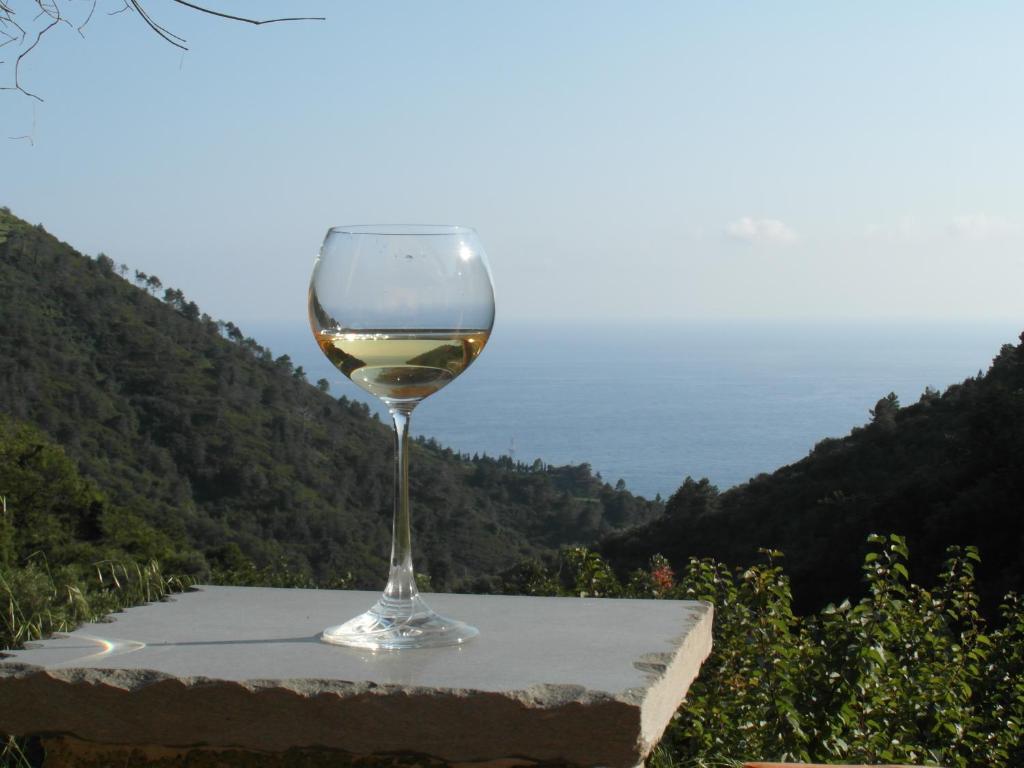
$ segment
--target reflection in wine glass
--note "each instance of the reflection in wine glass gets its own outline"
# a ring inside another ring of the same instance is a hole
[[[394,419],[396,452],[394,525],[390,575],[382,597],[365,613],[322,633],[324,642],[374,649],[395,649],[459,644],[479,634],[474,627],[435,614],[418,593],[412,564],[408,483],[408,438],[410,413],[420,401],[447,385],[474,361],[488,341],[494,318],[494,298],[490,272],[483,249],[473,229],[454,226],[367,225],[331,228],[326,237],[314,267],[309,290],[309,318],[318,345],[331,362],[355,384],[383,401]]]

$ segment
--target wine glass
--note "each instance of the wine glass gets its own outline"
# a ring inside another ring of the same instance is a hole
[[[361,615],[324,631],[320,639],[328,643],[374,649],[400,649],[461,644],[479,633],[473,626],[436,614],[419,595],[412,562],[408,481],[408,439],[410,414],[420,401],[447,385],[475,360],[488,341],[494,318],[494,300],[491,276],[484,251],[474,229],[459,226],[363,225],[330,228],[316,260],[309,289],[309,319],[318,344],[330,361],[355,384],[380,399],[388,408],[395,426],[395,496],[391,563],[387,586],[375,605]]]

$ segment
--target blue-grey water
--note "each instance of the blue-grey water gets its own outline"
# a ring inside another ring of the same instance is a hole
[[[530,464],[537,457],[550,464],[589,462],[610,483],[622,478],[629,490],[649,497],[670,495],[687,475],[707,478],[723,489],[802,458],[820,438],[842,436],[869,419],[868,412],[879,398],[894,390],[904,405],[917,401],[926,386],[942,389],[986,369],[1002,344],[1017,343],[1024,321],[959,324],[887,323],[813,324],[736,322],[641,326],[498,324],[486,351],[462,377],[421,404],[412,417],[413,429],[463,453],[509,454]],[[286,353],[306,371],[310,381],[327,378],[333,394],[363,400],[383,414],[376,401],[349,382],[322,357],[306,325],[299,319],[292,327],[242,327],[277,355]]]

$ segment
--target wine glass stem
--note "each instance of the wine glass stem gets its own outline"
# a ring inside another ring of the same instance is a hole
[[[388,583],[384,592],[384,599],[390,601],[407,602],[413,600],[418,594],[412,560],[411,533],[409,499],[409,443],[408,438],[411,410],[393,406],[391,412],[395,429],[395,494],[391,562]]]

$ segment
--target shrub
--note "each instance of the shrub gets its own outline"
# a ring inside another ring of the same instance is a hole
[[[714,648],[651,761],[657,767],[734,765],[743,760],[866,763],[906,763],[961,768],[1024,765],[1024,605],[1015,593],[1005,597],[998,628],[990,628],[980,612],[973,571],[980,558],[975,547],[951,547],[936,589],[928,591],[910,581],[909,552],[902,536],[870,536],[871,549],[862,566],[869,593],[855,605],[846,600],[807,617],[793,615],[791,590],[777,551],[764,551],[764,563],[735,570],[709,559],[692,559],[676,574],[662,557],[654,557],[647,571],[636,571],[622,584],[605,561],[583,548],[566,550],[560,565],[560,594],[706,600],[715,606]],[[556,583],[531,565],[524,580],[522,568],[509,571],[502,590]]]

